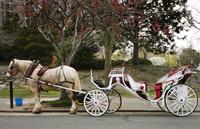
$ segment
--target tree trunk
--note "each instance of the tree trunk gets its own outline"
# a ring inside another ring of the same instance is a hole
[[[137,65],[139,62],[139,46],[138,42],[136,42],[134,43],[133,56],[132,61],[134,62],[131,62],[135,65]]]
[[[112,67],[112,62],[111,58],[112,56],[112,52],[113,46],[112,37],[106,27],[103,31],[104,35],[103,34],[104,38],[103,36],[104,40],[105,52],[105,62],[104,67],[105,69],[104,74],[105,72],[104,76],[106,84],[108,84],[108,76],[110,71]]]
[[[139,27],[138,18],[136,17],[135,21],[134,19],[135,25],[135,30],[134,35],[135,33],[134,37],[134,41],[133,44],[134,42],[133,56],[132,60],[133,62],[132,61],[133,65],[137,65],[139,62]]]

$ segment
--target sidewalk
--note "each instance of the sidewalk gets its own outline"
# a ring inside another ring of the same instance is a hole
[[[143,112],[148,112],[152,111],[153,112],[157,112],[161,111],[157,104],[153,105],[148,102],[145,102],[139,99],[135,98],[124,98],[126,97],[122,98],[122,105],[119,111],[124,112]],[[11,109],[9,103],[10,105],[10,101],[9,98],[2,98],[4,99],[0,99],[0,112],[31,112],[32,110],[30,107],[28,110],[24,110],[24,107],[22,106],[15,106],[15,104],[14,103],[14,108]],[[45,112],[65,112],[69,111],[69,108],[71,107],[44,107],[41,109]],[[34,99],[32,98],[24,98],[23,101],[24,105],[32,103],[34,103]],[[57,98],[42,98],[41,101],[49,101],[59,99]],[[84,112],[85,110],[82,104],[80,105],[79,106],[79,110],[80,112]],[[199,112],[200,112],[200,105],[198,105],[196,111]]]

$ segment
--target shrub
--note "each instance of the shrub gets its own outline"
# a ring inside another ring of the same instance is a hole
[[[152,65],[151,61],[147,59],[139,58],[138,61],[139,62],[138,65]],[[133,60],[131,58],[129,61],[128,60],[126,64],[133,64]]]

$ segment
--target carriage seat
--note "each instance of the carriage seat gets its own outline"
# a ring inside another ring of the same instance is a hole
[[[130,88],[136,92],[140,97],[146,100],[148,100],[148,97],[146,93],[147,91],[147,83],[145,82],[138,82],[134,81],[134,80],[130,75],[126,75],[125,77],[126,83],[128,82],[130,86]]]
[[[43,66],[44,67],[40,67],[42,68],[38,71],[37,75],[41,77],[42,75],[43,77],[44,73],[49,69],[47,68]]]
[[[126,83],[128,82],[132,90],[133,89],[135,91],[146,91],[147,89],[147,83],[145,82],[136,82],[128,73],[125,77]]]

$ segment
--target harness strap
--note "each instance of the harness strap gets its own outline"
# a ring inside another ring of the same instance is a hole
[[[37,74],[40,78],[42,75],[43,77],[44,73],[49,69],[43,66],[42,69],[41,67]]]
[[[61,84],[62,83],[69,83],[73,85],[72,88],[74,88],[74,82],[68,81],[65,75],[63,68],[64,65],[62,65],[59,72],[58,82]],[[61,70],[64,77],[64,81],[60,81],[61,72]]]
[[[36,82],[37,91],[39,92],[43,91],[48,92],[48,90],[44,90],[41,85],[41,83],[39,79],[37,79]]]
[[[25,73],[24,77],[28,77],[31,76],[34,71],[39,64],[38,63],[38,62],[33,61],[29,66]]]
[[[41,91],[39,92],[44,91],[48,92],[48,90],[44,90],[41,85],[40,80],[40,79],[48,69],[49,68],[47,68],[43,66],[44,67],[41,67],[37,74],[38,78],[37,81],[37,85],[38,91]]]

